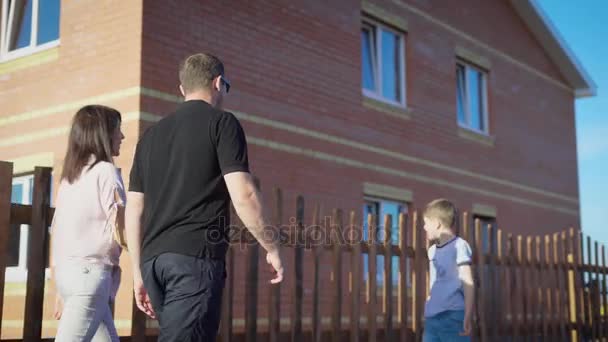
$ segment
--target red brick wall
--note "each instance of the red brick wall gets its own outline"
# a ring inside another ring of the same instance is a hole
[[[407,19],[406,53],[407,101],[413,111],[411,120],[403,120],[363,107],[360,80],[360,4],[356,1],[336,3],[329,9],[323,4],[303,1],[284,5],[273,2],[209,3],[188,2],[178,6],[161,3],[146,4],[144,22],[142,86],[177,95],[177,63],[189,53],[204,51],[215,53],[223,59],[233,86],[225,107],[458,168],[571,197],[578,198],[573,96],[571,92],[456,34],[410,11],[407,6],[421,10],[453,28],[557,80],[562,80],[556,67],[549,59],[510,6],[500,1],[470,1],[451,5],[433,1],[413,1],[405,7],[386,1],[377,1],[379,6]],[[412,189],[417,204],[437,196],[461,197],[460,206],[469,208],[471,202],[482,202],[496,206],[506,229],[522,232],[537,229],[555,230],[557,225],[578,224],[578,217],[478,195],[443,189],[370,171],[333,172],[338,166],[304,157],[281,155],[264,147],[252,147],[252,165],[259,176],[284,187],[309,194],[327,194],[327,199],[347,207],[360,208],[362,181],[373,181]],[[458,137],[455,108],[455,45],[463,46],[490,60],[489,80],[490,132],[495,138],[495,147],[489,147]],[[248,135],[346,157],[513,196],[577,210],[575,204],[477,179],[413,164],[244,121]],[[162,115],[175,107],[175,103],[142,97],[142,110]],[[508,218],[510,210],[533,213],[531,222]],[[187,24],[172,30],[178,22]],[[493,23],[494,30],[482,29]]]

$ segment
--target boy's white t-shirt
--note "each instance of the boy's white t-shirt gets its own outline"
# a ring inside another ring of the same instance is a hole
[[[431,317],[446,311],[465,310],[464,294],[461,280],[458,275],[458,267],[462,265],[471,264],[472,260],[472,252],[468,243],[459,237],[455,237],[441,246],[434,245],[429,248],[428,253],[430,268],[430,295],[425,305],[425,317]]]

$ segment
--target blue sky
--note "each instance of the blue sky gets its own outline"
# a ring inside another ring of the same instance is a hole
[[[608,40],[608,1],[601,0],[568,1],[558,0],[538,0],[538,2],[597,85],[598,91],[595,97],[576,100],[576,116],[579,170],[579,184],[581,204],[582,224],[583,231],[601,242],[608,243],[608,203],[606,198],[608,194]]]

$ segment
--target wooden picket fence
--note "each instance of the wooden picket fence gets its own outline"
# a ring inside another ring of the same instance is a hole
[[[426,258],[427,243],[422,232],[420,215],[410,207],[410,215],[402,214],[398,217],[366,217],[367,237],[363,237],[359,211],[346,213],[339,209],[331,209],[329,217],[322,212],[320,204],[314,204],[308,214],[303,196],[296,197],[294,220],[285,220],[285,202],[281,190],[272,190],[272,224],[276,227],[289,227],[282,235],[287,240],[283,247],[286,257],[287,282],[277,285],[263,285],[268,279],[260,279],[260,261],[263,257],[262,250],[244,234],[236,234],[226,259],[228,275],[224,294],[220,335],[221,341],[420,341],[422,336],[424,303],[428,293],[428,262]],[[476,280],[476,319],[473,339],[477,341],[600,341],[608,337],[606,266],[605,248],[573,228],[546,236],[515,236],[489,226],[483,228],[479,220],[470,220],[468,213],[462,213],[459,234],[470,243],[474,251],[473,267]],[[50,203],[51,168],[35,168],[32,205],[11,204],[12,163],[0,162],[0,269],[6,268],[9,224],[30,224],[28,266],[23,341],[40,341],[42,332],[45,264],[48,257],[48,230],[53,212]],[[131,336],[120,338],[125,341],[154,341],[154,331],[143,314],[133,305]],[[244,317],[234,316],[236,286],[245,286]],[[377,256],[384,256],[383,282],[378,283],[376,275],[378,271]],[[244,284],[236,283],[236,263],[244,263]],[[289,293],[289,309],[282,312],[281,294]],[[0,308],[4,298],[4,272],[0,272]],[[398,265],[397,281],[393,283],[393,261]],[[244,327],[236,327],[234,322],[236,318],[244,320]],[[267,317],[260,317],[259,312],[266,305]],[[305,318],[305,302],[312,308]],[[246,258],[236,258],[244,249]],[[305,287],[311,291],[305,296]]]

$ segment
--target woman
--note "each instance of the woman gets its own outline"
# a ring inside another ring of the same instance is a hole
[[[99,105],[88,105],[78,111],[73,120],[56,201],[56,208],[52,226],[52,267],[58,296],[56,304],[55,317],[60,320],[55,341],[92,341],[119,341],[111,313],[110,304],[116,293],[120,279],[119,257],[122,249],[114,237],[120,221],[124,219],[125,192],[121,177],[113,163],[113,157],[118,156],[121,142],[124,137],[121,131],[121,115],[117,110]]]

